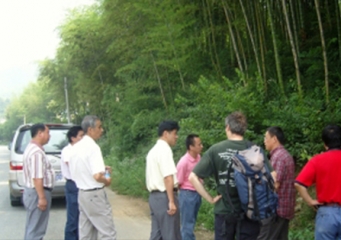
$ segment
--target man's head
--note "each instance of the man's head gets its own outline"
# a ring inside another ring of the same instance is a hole
[[[327,150],[328,149],[340,149],[341,147],[341,129],[339,126],[335,125],[329,125],[325,127],[322,132],[322,139]]]
[[[281,145],[284,145],[285,141],[285,137],[283,132],[281,128],[277,126],[272,126],[274,127],[269,127],[266,132],[264,138],[264,143],[266,150],[271,151]]]
[[[43,146],[43,145],[47,144],[50,138],[49,128],[45,125],[41,123],[39,123],[32,125],[30,130],[31,132],[31,136],[34,141]]]
[[[81,124],[83,130],[85,134],[92,138],[92,139],[97,140],[100,138],[103,132],[102,124],[100,120],[97,116],[91,115],[87,115],[89,116],[85,116]]]
[[[194,154],[195,155],[200,154],[203,148],[203,146],[201,140],[198,135],[194,134],[191,134],[187,136],[186,141],[186,147],[189,152]]]
[[[238,111],[236,112],[234,112],[227,116],[225,120],[225,127],[226,133],[228,137],[232,135],[237,135],[243,137],[245,132],[247,128],[247,123],[246,118],[244,114]]]
[[[174,146],[176,143],[178,137],[177,132],[178,132],[180,128],[177,122],[175,121],[168,120],[160,123],[158,129],[158,134],[159,138],[160,138],[167,142],[170,146]]]
[[[84,134],[84,132],[81,126],[75,126],[71,127],[67,133],[67,136],[69,143],[73,145],[74,144],[80,140],[81,140]]]

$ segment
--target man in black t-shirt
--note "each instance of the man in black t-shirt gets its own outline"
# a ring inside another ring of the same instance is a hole
[[[247,127],[246,117],[240,112],[234,112],[226,117],[225,122],[225,131],[228,139],[211,146],[208,150],[202,157],[200,161],[193,170],[189,177],[190,181],[199,194],[210,203],[215,204],[214,210],[215,218],[215,240],[234,240],[237,235],[239,235],[241,240],[256,240],[260,230],[260,226],[259,222],[249,220],[246,216],[241,220],[239,222],[241,227],[237,228],[239,220],[235,217],[235,213],[242,213],[241,206],[233,176],[233,173],[229,181],[230,189],[229,194],[234,210],[232,208],[227,199],[227,190],[226,185],[227,177],[230,173],[227,172],[232,161],[232,157],[236,154],[237,151],[245,150],[248,146],[248,142],[243,137]],[[213,197],[209,194],[201,183],[199,179],[203,178],[214,176],[216,180],[218,195]],[[265,156],[265,163],[272,169],[267,158]],[[272,172],[274,178],[276,173]]]

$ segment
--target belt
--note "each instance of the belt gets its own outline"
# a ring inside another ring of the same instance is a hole
[[[164,193],[167,191],[152,190],[151,193],[157,192]],[[178,188],[173,188],[173,191],[176,192],[178,191]]]
[[[79,189],[82,191],[86,192],[99,190],[104,188],[104,185],[103,187],[90,189]]]
[[[184,191],[197,192],[197,191],[189,189],[180,189],[180,191]]]
[[[44,187],[43,188],[43,189],[51,192],[52,190],[52,188]]]
[[[338,203],[326,203],[322,206],[330,206],[341,207],[341,205]]]

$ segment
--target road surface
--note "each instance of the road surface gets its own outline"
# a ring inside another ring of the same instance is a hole
[[[106,190],[112,206],[115,224],[117,232],[117,236],[119,240],[143,240],[149,238],[150,230],[150,224],[149,213],[147,203],[139,199],[135,199],[124,196],[117,195],[109,189]],[[24,235],[26,212],[23,206],[19,207],[11,207],[9,199],[8,179],[9,161],[9,152],[6,146],[0,146],[0,227],[0,240],[15,240],[23,239]],[[66,220],[66,216],[65,201],[62,199],[57,199],[53,201],[50,213],[50,218],[47,231],[44,240],[58,240],[64,238],[64,228]]]
[[[148,240],[150,233],[150,224],[151,226],[149,207],[147,202],[140,199],[119,195],[107,188],[106,190],[113,210],[114,222],[117,232],[118,240]],[[9,161],[9,151],[6,146],[0,146],[0,227],[0,240],[16,240],[23,239],[24,235],[26,212],[23,206],[17,207],[11,207],[9,197],[8,181]],[[64,199],[54,199],[52,205],[50,212],[50,217],[47,232],[43,240],[60,240],[64,239],[64,228],[66,220],[66,211]],[[206,240],[213,239],[213,233],[204,231],[196,231],[196,240]]]

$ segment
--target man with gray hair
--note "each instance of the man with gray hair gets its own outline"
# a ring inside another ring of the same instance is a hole
[[[78,143],[74,145],[69,162],[70,170],[72,176],[76,184],[79,189],[78,200],[80,214],[79,217],[79,236],[80,240],[84,239],[116,239],[116,231],[114,225],[111,206],[108,200],[104,187],[111,185],[111,180],[110,175],[104,173],[107,171],[111,173],[111,168],[108,166],[105,167],[100,147],[94,142],[101,137],[103,130],[101,120],[96,116],[90,115],[84,117],[81,125],[85,135]]]
[[[195,167],[189,176],[189,180],[200,195],[210,203],[214,204],[215,224],[215,240],[232,240],[236,239],[243,240],[256,240],[260,230],[260,226],[259,222],[249,220],[247,217],[241,218],[242,214],[241,206],[233,175],[233,169],[230,167],[232,163],[232,157],[239,151],[247,149],[250,144],[249,141],[244,140],[244,134],[247,128],[247,124],[246,117],[240,112],[233,112],[225,118],[225,130],[227,139],[211,146],[202,157],[200,161]],[[214,175],[216,181],[218,196],[212,197],[205,189],[200,180]],[[272,169],[266,156],[264,156],[266,164]],[[230,179],[229,183],[229,191],[227,194],[227,179]],[[229,202],[228,195],[231,197]]]

